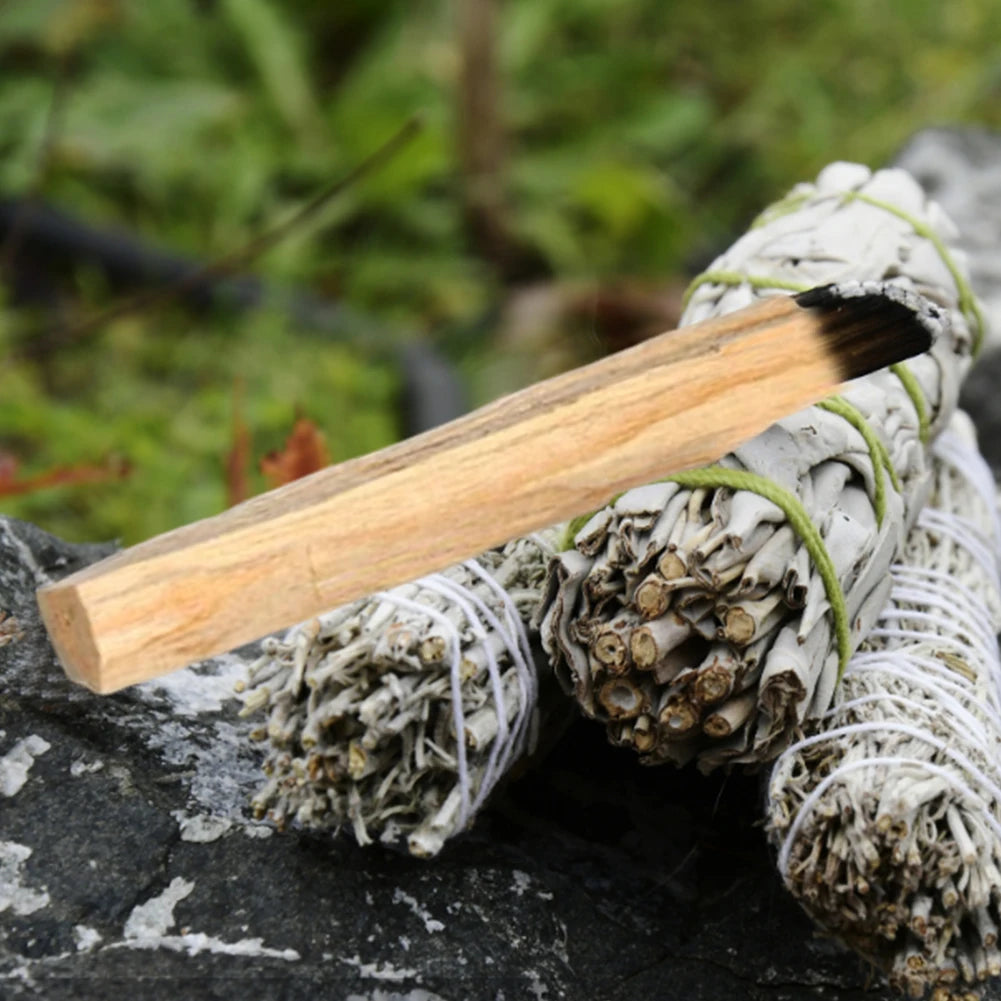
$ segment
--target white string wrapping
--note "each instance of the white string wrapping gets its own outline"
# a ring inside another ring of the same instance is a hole
[[[975,985],[1001,972],[999,899],[1001,895],[1001,669],[996,634],[1001,621],[1001,586],[998,575],[998,523],[993,478],[976,449],[971,422],[960,412],[933,448],[934,485],[931,501],[912,528],[901,560],[892,566],[891,598],[861,650],[851,660],[831,708],[776,760],[768,786],[767,823],[785,884],[820,925],[883,969],[894,987],[918,998],[930,988],[948,994],[960,983]]]
[[[282,641],[269,641],[264,655],[252,668],[245,712],[268,709],[269,724],[255,735],[271,742],[264,767],[270,779],[254,798],[254,810],[282,825],[290,821],[322,829],[349,825],[359,843],[404,844],[414,856],[434,856],[449,838],[468,827],[504,774],[533,749],[538,735],[539,685],[536,658],[526,626],[536,607],[552,545],[547,535],[538,534],[400,587],[380,592],[296,628]]]

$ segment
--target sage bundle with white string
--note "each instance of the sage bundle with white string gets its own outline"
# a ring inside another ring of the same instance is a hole
[[[997,555],[998,538],[994,480],[976,450],[971,422],[962,413],[935,446],[935,485],[929,507],[922,511],[898,562],[893,565],[890,602],[844,674],[832,707],[776,760],[768,786],[767,823],[784,881],[810,915],[823,927],[885,971],[894,987],[918,998],[931,988],[943,997],[1001,973],[1001,669],[996,638],[1001,619]]]
[[[928,492],[927,447],[955,409],[959,385],[982,334],[982,319],[964,274],[962,256],[948,248],[955,230],[908,174],[841,163],[825,168],[815,183],[798,185],[692,284],[682,324],[734,311],[761,297],[853,280],[887,282],[926,297],[946,311],[950,328],[926,354],[849,384],[843,395],[786,418],[709,468],[693,470],[625,493],[590,517],[574,523],[568,546],[553,562],[548,592],[540,617],[543,644],[565,689],[572,692],[586,714],[605,722],[611,742],[636,748],[646,762],[685,762],[696,756],[704,769],[729,761],[754,763],[774,757],[804,720],[827,709],[841,671],[885,602],[889,586],[888,570]]]
[[[263,768],[269,779],[253,800],[254,811],[282,826],[293,821],[308,827],[351,830],[361,845],[376,839],[422,857],[436,855],[447,839],[465,829],[501,777],[534,748],[538,729],[539,664],[526,627],[538,604],[551,547],[544,534],[522,539],[446,570],[353,603],[293,629],[284,640],[266,640],[263,656],[252,666],[244,712],[268,711],[268,723],[253,735],[270,742]]]

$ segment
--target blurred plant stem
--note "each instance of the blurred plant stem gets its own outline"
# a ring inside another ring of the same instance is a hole
[[[507,146],[503,107],[503,86],[498,66],[498,0],[456,0],[456,28],[461,61],[459,84],[456,90],[458,160],[462,178],[461,193],[463,220],[472,251],[489,263],[503,282],[516,281],[532,271],[538,272],[540,261],[515,239],[510,220],[507,185]]]
[[[70,56],[65,53],[55,55],[51,89],[51,97],[46,112],[41,140],[39,144],[34,171],[30,186],[24,195],[17,215],[0,248],[0,275],[9,275],[12,269],[19,250],[28,218],[43,193],[50,169],[53,149],[57,140],[62,112],[68,95]]]
[[[63,326],[49,334],[34,337],[25,354],[34,357],[80,339],[109,323],[122,317],[173,301],[194,288],[211,284],[230,276],[256,259],[315,217],[317,213],[335,198],[389,161],[414,138],[421,128],[421,118],[415,115],[410,118],[385,141],[345,174],[324,187],[284,221],[255,236],[243,246],[203,265],[195,267],[168,284],[145,290],[111,305],[103,311],[69,326]]]
[[[509,232],[505,217],[504,169],[505,151],[504,131],[500,108],[500,83],[497,72],[495,42],[496,28],[496,0],[457,0],[457,25],[461,59],[460,83],[456,95],[458,110],[458,150],[463,183],[462,191],[464,220],[472,243],[477,252],[502,272],[511,253]]]

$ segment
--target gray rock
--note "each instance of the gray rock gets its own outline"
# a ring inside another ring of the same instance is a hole
[[[230,655],[112,696],[98,697],[67,682],[55,661],[34,607],[33,588],[106,553],[107,547],[67,545],[26,524],[0,518],[0,599],[9,639],[0,651],[0,997],[104,999],[117,990],[149,999],[335,998],[356,1001],[513,1001],[517,999],[669,999],[862,997],[868,973],[841,949],[820,939],[780,886],[757,820],[760,802],[755,778],[705,778],[693,773],[642,769],[631,756],[606,746],[601,730],[581,720],[535,769],[509,785],[473,830],[428,863],[316,834],[275,830],[250,818],[245,803],[258,782],[257,754],[229,692],[245,661]]]

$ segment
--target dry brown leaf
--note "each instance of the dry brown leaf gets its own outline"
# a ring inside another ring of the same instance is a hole
[[[282,449],[268,454],[260,460],[260,469],[272,489],[322,469],[330,463],[330,457],[326,447],[324,436],[316,424],[307,418],[299,417],[296,422],[293,429]]]
[[[127,476],[131,472],[130,464],[120,457],[112,456],[99,463],[93,463],[56,467],[32,476],[21,478],[19,474],[20,463],[12,453],[0,452],[0,497],[22,495],[54,487],[102,482]]]

